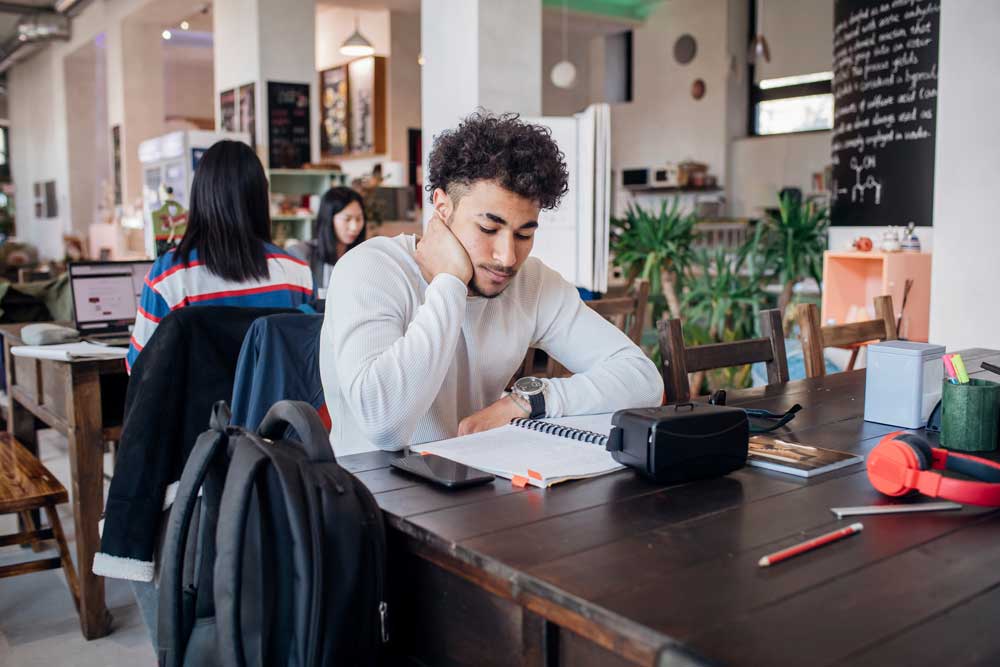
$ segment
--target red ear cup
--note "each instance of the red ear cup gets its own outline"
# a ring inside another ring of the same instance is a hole
[[[920,463],[919,467],[923,470],[928,470],[932,468],[933,458],[932,447],[926,439],[916,434],[908,433],[900,433],[893,436],[895,441],[907,443],[912,448]]]
[[[887,434],[867,457],[866,464],[869,480],[878,491],[889,496],[903,496],[915,490],[907,484],[907,473],[912,470],[918,470],[927,468],[931,459],[928,445],[926,452],[921,448],[903,440],[901,436],[908,434]]]

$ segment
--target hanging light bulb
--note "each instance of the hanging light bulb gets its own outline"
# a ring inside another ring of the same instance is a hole
[[[576,69],[572,62],[569,61],[568,56],[567,27],[567,0],[563,0],[562,17],[562,38],[563,56],[562,60],[553,67],[550,74],[550,78],[553,84],[557,87],[567,89],[572,87],[575,81],[576,75]]]
[[[769,46],[765,36],[762,33],[761,27],[762,23],[762,8],[763,4],[762,0],[757,0],[757,27],[755,35],[751,40],[748,52],[748,62],[752,64],[762,58],[766,62],[770,62],[770,57]]]
[[[340,48],[340,54],[359,57],[364,56],[369,56],[374,54],[374,48],[370,41],[365,38],[360,32],[358,13],[355,16],[355,27],[354,31],[343,43]]]

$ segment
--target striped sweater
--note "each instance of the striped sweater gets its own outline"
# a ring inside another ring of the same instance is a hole
[[[273,244],[266,244],[269,277],[265,280],[248,283],[232,282],[213,274],[199,261],[197,251],[192,251],[187,264],[183,263],[172,249],[155,262],[146,277],[126,360],[127,369],[131,372],[131,367],[163,317],[173,311],[190,305],[217,306],[294,308],[308,301],[312,294],[312,276],[307,263],[290,255]]]

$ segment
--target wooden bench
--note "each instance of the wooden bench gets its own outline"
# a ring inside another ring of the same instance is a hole
[[[57,505],[68,501],[68,494],[64,486],[47,470],[43,464],[9,433],[0,433],[0,514],[19,514],[24,528],[13,534],[0,536],[0,547],[27,544],[39,551],[43,540],[55,539],[59,553],[58,557],[41,558],[0,566],[0,579],[8,577],[59,568],[63,569],[74,603],[79,614],[80,604],[79,585],[75,569],[56,509]],[[37,526],[32,516],[32,510],[44,510],[51,527],[43,528]]]

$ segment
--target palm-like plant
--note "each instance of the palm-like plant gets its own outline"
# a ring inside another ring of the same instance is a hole
[[[630,203],[623,219],[611,218],[610,248],[614,256],[614,263],[623,268],[630,283],[639,277],[650,281],[650,298],[664,297],[672,317],[680,317],[679,283],[692,259],[692,246],[696,235],[695,228],[696,216],[692,213],[681,213],[678,199],[674,198],[668,207],[668,202],[663,200],[658,215]]]
[[[791,300],[794,285],[801,280],[810,277],[821,283],[823,254],[827,247],[827,230],[830,222],[828,209],[802,202],[787,194],[779,198],[779,216],[769,216],[764,223],[764,245],[765,263],[772,267],[782,288],[778,306],[783,313]]]
[[[761,258],[757,250],[760,239],[759,232],[734,253],[724,248],[696,252],[694,267],[687,279],[683,304],[687,318],[684,325],[686,344],[699,344],[735,341],[754,337],[757,333],[757,316],[767,297],[764,287],[768,278],[762,271]],[[732,387],[744,387],[749,385],[751,366],[744,366],[708,371],[707,376],[709,388]],[[693,380],[696,392],[700,392],[707,373],[696,373]]]
[[[683,305],[688,321],[706,331],[710,342],[721,342],[753,337],[755,329],[756,316],[765,297],[758,278],[751,269],[747,270],[750,242],[734,254],[728,254],[724,248],[706,249],[696,253],[696,260],[699,270],[691,273],[687,280],[687,290],[683,299]]]

